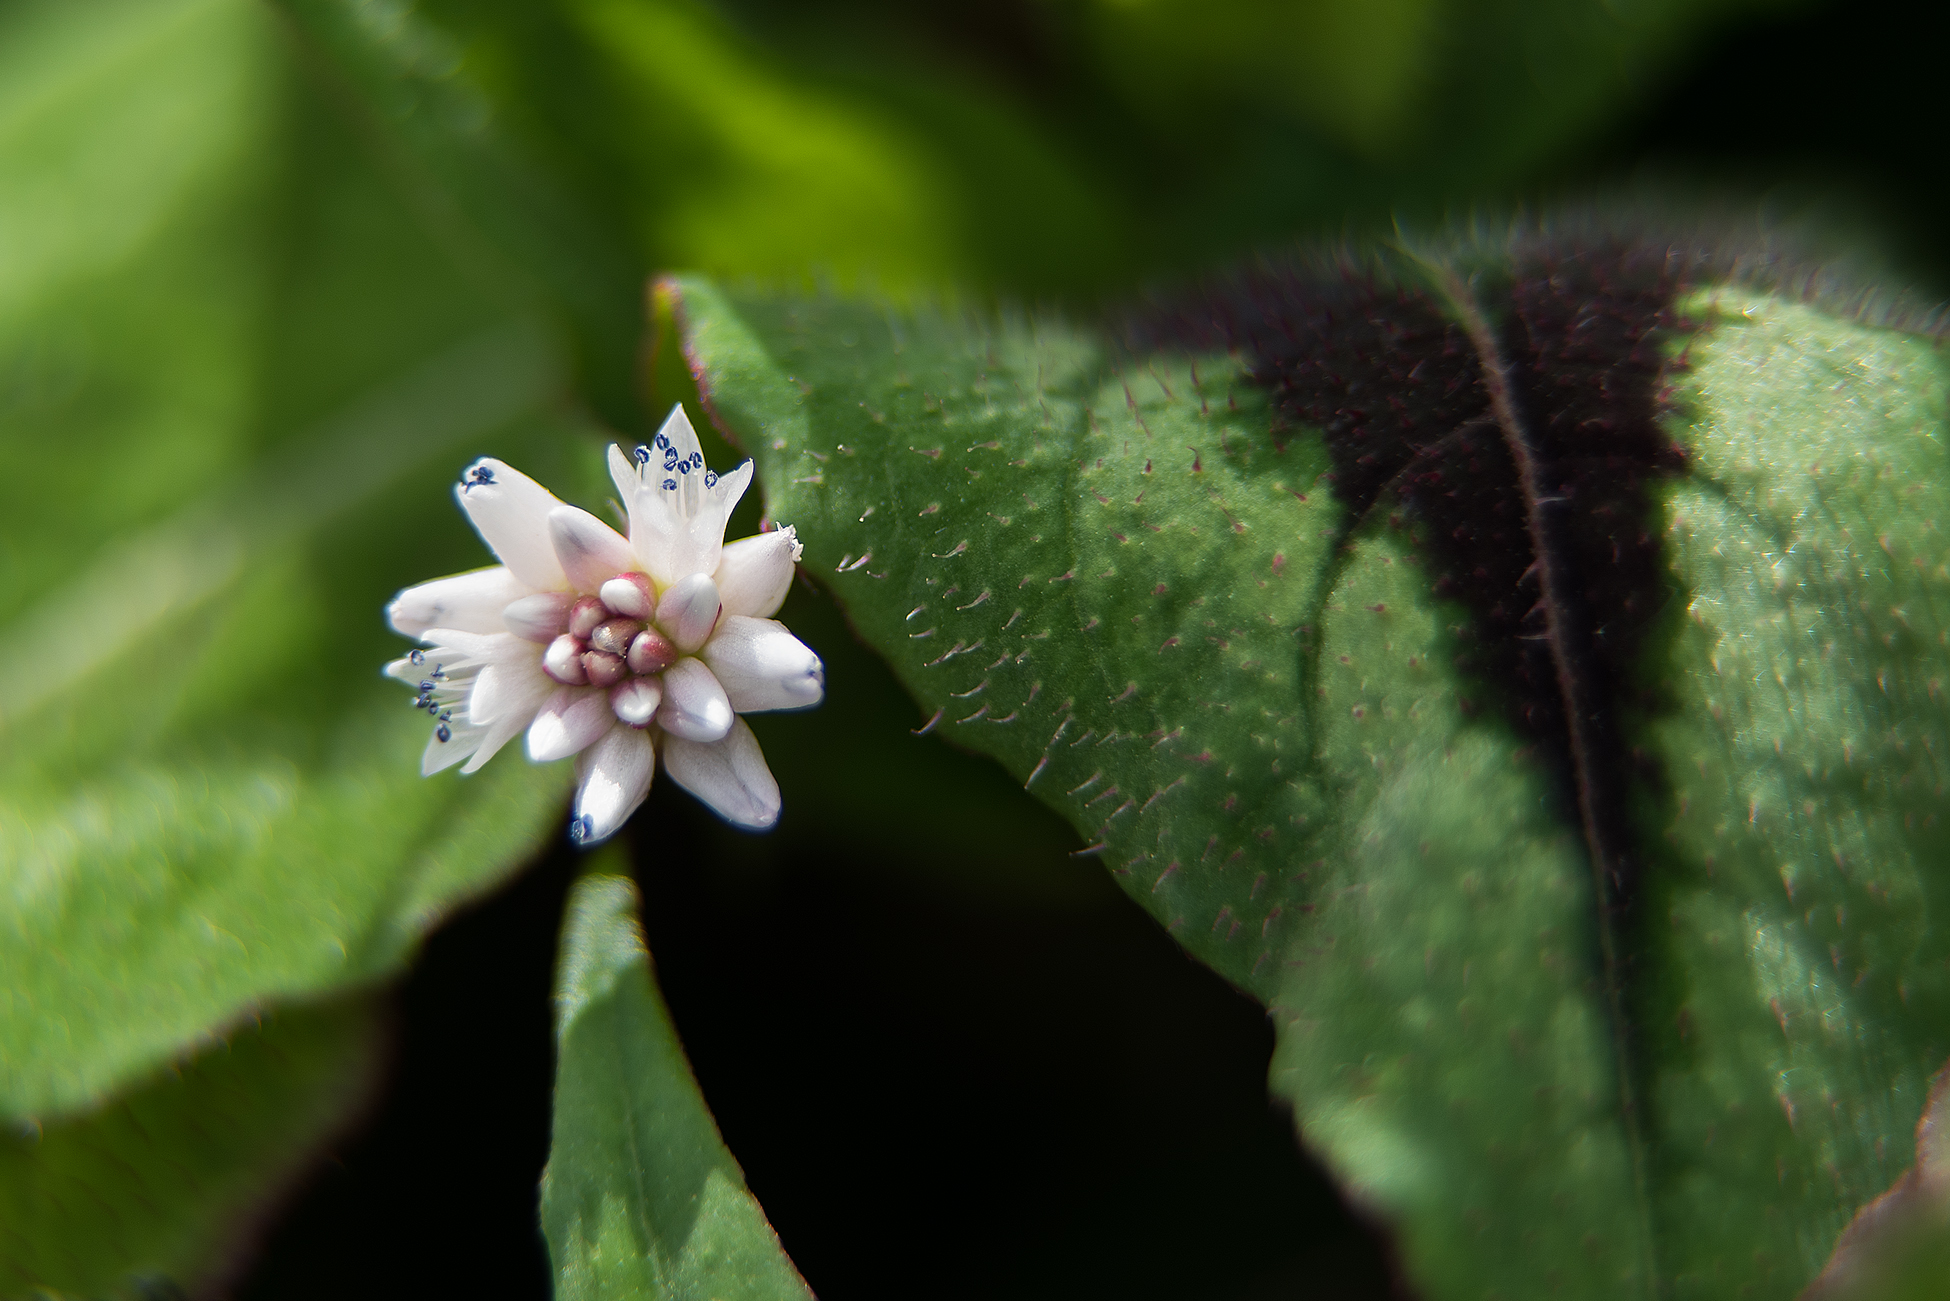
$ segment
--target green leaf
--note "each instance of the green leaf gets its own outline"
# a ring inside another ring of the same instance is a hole
[[[557,1295],[579,1301],[600,1298],[809,1298],[811,1294],[790,1263],[711,1119],[655,983],[637,914],[638,892],[613,852],[597,859],[574,887],[566,917],[556,995],[558,1056],[552,1148],[542,1185],[542,1220],[555,1270]]]
[[[1950,1073],[1939,1072],[1917,1128],[1916,1162],[1885,1194],[1865,1206],[1843,1234],[1822,1273],[1802,1295],[1801,1301],[1924,1301],[1940,1293],[1950,1265]]]
[[[7,192],[8,253],[0,291],[0,687],[0,873],[9,903],[0,922],[0,1114],[43,1121],[92,1107],[284,1000],[302,1000],[391,977],[442,915],[520,865],[558,815],[566,770],[533,770],[511,757],[473,781],[419,779],[416,758],[428,728],[378,669],[403,644],[383,626],[382,605],[404,583],[479,565],[486,557],[450,501],[448,480],[482,442],[550,474],[584,446],[547,410],[563,374],[557,343],[517,310],[477,295],[317,98],[291,79],[279,33],[254,6],[222,0],[150,0],[118,6],[114,21],[57,6],[17,6],[0,19],[0,48],[30,64],[0,109],[0,190]]]
[[[202,1290],[226,1273],[263,1221],[266,1192],[294,1179],[310,1154],[344,1127],[365,1103],[378,1083],[378,1016],[369,999],[357,997],[317,1006],[285,1009],[98,1108],[47,1124],[10,1126],[0,1148],[0,1296],[139,1297]]]
[[[1468,286],[1438,260],[1267,274],[1136,329],[1131,347],[1054,319],[992,321],[672,282],[688,352],[714,419],[757,457],[771,515],[800,529],[807,557],[949,740],[989,752],[1078,828],[1129,892],[1196,955],[1270,1005],[1280,1036],[1271,1081],[1338,1178],[1392,1222],[1417,1285],[1432,1297],[1543,1294],[1574,1277],[1586,1296],[1792,1296],[1820,1270],[1844,1225],[1908,1163],[1930,1072],[1950,1053],[1940,874],[1944,680],[1946,368],[1935,340],[1728,283],[1716,260],[1620,251],[1588,234],[1592,248],[1549,242],[1467,254]],[[1529,446],[1538,479],[1523,480],[1512,446]]]

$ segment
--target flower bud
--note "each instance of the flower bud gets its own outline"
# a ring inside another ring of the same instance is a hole
[[[638,677],[628,679],[615,685],[610,691],[609,700],[612,711],[617,719],[630,726],[640,728],[648,726],[655,716],[662,699],[662,688],[656,680]]]
[[[611,687],[628,675],[628,667],[622,657],[604,651],[590,650],[582,656],[581,663],[589,684],[600,687]]]
[[[643,624],[637,620],[625,618],[612,618],[597,626],[589,636],[589,643],[592,648],[621,657],[627,655],[632,642],[643,629]]]
[[[543,656],[543,670],[552,679],[565,685],[582,685],[588,680],[581,659],[586,648],[583,642],[572,636],[564,634],[555,638],[549,645]]]
[[[660,673],[678,658],[678,653],[668,638],[652,627],[641,632],[630,645],[627,657],[628,665],[633,672],[644,675]]]
[[[594,597],[584,597],[575,601],[569,612],[568,623],[568,633],[580,639],[587,640],[596,627],[612,616],[603,602]]]
[[[599,591],[600,600],[615,614],[648,622],[654,615],[656,602],[653,587],[648,577],[640,573],[632,572],[619,575],[603,583]]]

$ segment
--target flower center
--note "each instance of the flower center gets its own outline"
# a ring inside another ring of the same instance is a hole
[[[632,572],[604,581],[596,596],[531,598],[509,610],[508,623],[537,640],[548,639],[541,666],[550,678],[566,686],[586,686],[608,691],[611,710],[620,721],[637,728],[649,726],[664,696],[662,673],[708,640],[721,611],[715,583],[706,575],[694,575],[671,586],[660,597],[646,575]]]

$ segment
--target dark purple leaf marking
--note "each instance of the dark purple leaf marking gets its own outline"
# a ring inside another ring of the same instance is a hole
[[[1333,492],[1349,507],[1348,530],[1380,511],[1425,555],[1434,597],[1458,601],[1473,617],[1457,633],[1452,653],[1476,700],[1500,708],[1551,760],[1566,802],[1605,874],[1609,908],[1624,908],[1637,882],[1626,807],[1635,783],[1647,777],[1627,740],[1632,723],[1660,706],[1641,652],[1678,595],[1661,566],[1650,493],[1658,479],[1685,472],[1685,455],[1660,428],[1667,377],[1686,328],[1672,305],[1709,258],[1649,244],[1589,245],[1572,252],[1539,241],[1502,265],[1515,267],[1468,283],[1411,262],[1265,264],[1148,317],[1133,333],[1136,343],[1235,349],[1276,399],[1278,445],[1303,428],[1321,430],[1334,461]]]

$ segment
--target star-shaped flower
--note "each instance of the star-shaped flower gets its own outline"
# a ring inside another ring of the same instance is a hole
[[[811,707],[823,696],[823,665],[776,620],[802,549],[790,527],[724,544],[725,523],[753,477],[750,460],[722,477],[706,469],[694,429],[679,405],[650,445],[637,447],[633,459],[612,445],[609,468],[628,514],[628,539],[586,511],[564,504],[528,477],[489,457],[470,466],[455,491],[460,504],[502,564],[403,589],[387,609],[391,627],[426,644],[385,669],[420,691],[415,703],[437,720],[421,765],[424,776],[463,762],[462,773],[475,771],[520,731],[537,763],[578,756],[572,839],[588,845],[610,837],[645,799],[659,755],[670,777],[734,825],[761,830],[777,822],[781,795],[742,713]]]

